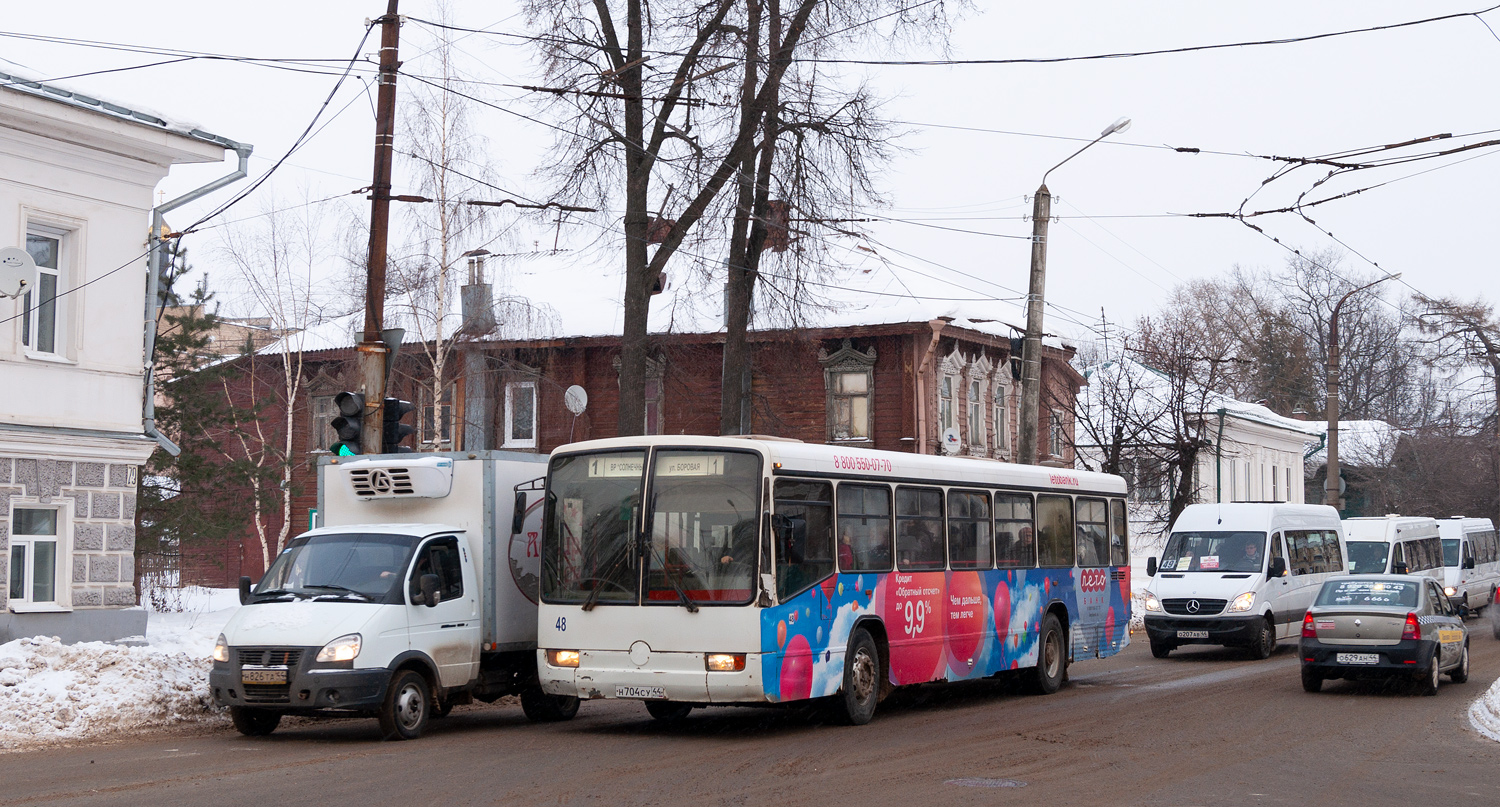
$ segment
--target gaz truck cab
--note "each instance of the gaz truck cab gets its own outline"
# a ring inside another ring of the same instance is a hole
[[[567,720],[577,711],[577,699],[545,695],[538,686],[535,661],[540,483],[546,457],[508,452],[475,452],[462,454],[384,455],[355,459],[327,457],[320,462],[318,493],[322,525],[290,540],[257,584],[241,578],[241,608],[230,618],[214,649],[210,682],[213,701],[229,708],[236,729],[247,735],[269,734],[285,714],[375,715],[386,739],[418,738],[431,718],[444,716],[454,705],[516,693],[531,720]]]

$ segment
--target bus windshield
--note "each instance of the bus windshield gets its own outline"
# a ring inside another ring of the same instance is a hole
[[[1383,573],[1386,569],[1389,547],[1389,542],[1367,541],[1347,541],[1347,550],[1349,562],[1349,570],[1351,574]]]
[[[1199,532],[1172,532],[1165,549],[1160,569],[1167,572],[1261,572],[1265,565],[1266,534],[1261,532],[1225,531]]]
[[[419,537],[412,535],[368,533],[314,535],[294,540],[277,558],[252,592],[253,601],[264,602],[290,598],[322,598],[361,601],[401,601],[399,589],[409,558]]]
[[[638,520],[645,461],[645,451],[628,451],[612,453],[554,457],[549,475],[543,545],[542,595],[550,601],[575,602],[637,602],[639,573],[632,535]]]

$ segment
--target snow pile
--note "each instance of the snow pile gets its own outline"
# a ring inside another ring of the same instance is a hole
[[[0,748],[16,748],[53,742],[84,739],[144,728],[224,720],[224,714],[210,703],[208,684],[212,643],[238,604],[235,590],[184,589],[183,612],[150,613],[147,633],[145,646],[128,646],[99,642],[63,645],[54,637],[23,638],[0,645]]]
[[[1486,693],[1474,702],[1469,711],[1470,724],[1481,734],[1495,741],[1500,741],[1500,680],[1497,680]]]

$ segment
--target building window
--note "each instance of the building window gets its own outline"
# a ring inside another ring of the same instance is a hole
[[[58,591],[58,571],[65,564],[59,563],[58,510],[13,507],[12,512],[9,569],[9,600],[11,605],[35,605],[56,603]]]
[[[1271,479],[1272,501],[1280,501],[1279,470],[1276,466],[1271,465]]]
[[[939,428],[944,431],[954,427],[953,396],[954,377],[946,375],[941,378],[939,389]]]
[[[821,349],[818,360],[824,366],[827,409],[828,438],[830,442],[868,442],[872,440],[872,420],[871,405],[874,379],[873,375],[876,353],[873,347],[862,351],[853,347],[850,339],[844,339],[840,348],[832,353]]]
[[[536,387],[534,382],[513,382],[506,385],[504,436],[502,448],[535,448],[537,444],[536,433]]]
[[[311,398],[311,414],[310,451],[327,451],[336,440],[336,435],[331,425],[332,420],[336,418],[339,414],[332,395],[316,395]]]
[[[61,284],[60,256],[64,232],[34,225],[27,232],[26,247],[38,269],[38,279],[36,289],[23,295],[22,344],[32,352],[58,355],[63,352],[59,337],[60,325],[59,306],[57,300]]]
[[[659,376],[645,378],[645,414],[644,435],[659,435],[663,433],[663,379]]]
[[[1286,490],[1286,494],[1287,501],[1293,501],[1292,474],[1290,465],[1285,469]]]
[[[1060,410],[1050,410],[1049,440],[1049,453],[1055,457],[1063,457],[1066,438],[1063,415]]]
[[[981,382],[976,379],[968,382],[967,406],[968,408],[967,415],[970,444],[976,447],[983,448],[986,443],[986,434],[981,392]]]
[[[453,404],[455,385],[450,383],[444,390],[441,400],[434,403],[431,387],[424,386],[419,390],[420,410],[418,441],[423,447],[439,450],[453,448],[453,435],[455,424],[455,412]]]
[[[998,382],[994,387],[993,399],[994,409],[994,447],[996,451],[1007,451],[1009,447],[1009,431],[1008,402],[1009,386]]]

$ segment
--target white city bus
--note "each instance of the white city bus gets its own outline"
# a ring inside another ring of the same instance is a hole
[[[661,436],[599,440],[563,446],[552,453],[546,487],[538,655],[541,684],[550,694],[644,700],[653,718],[678,719],[699,705],[831,699],[848,723],[865,723],[890,688],[939,680],[973,679],[1019,669],[1039,692],[1056,691],[1072,658],[1110,656],[1127,645],[1130,608],[1124,481],[1117,476],[970,459],[867,450],[768,438]]]

